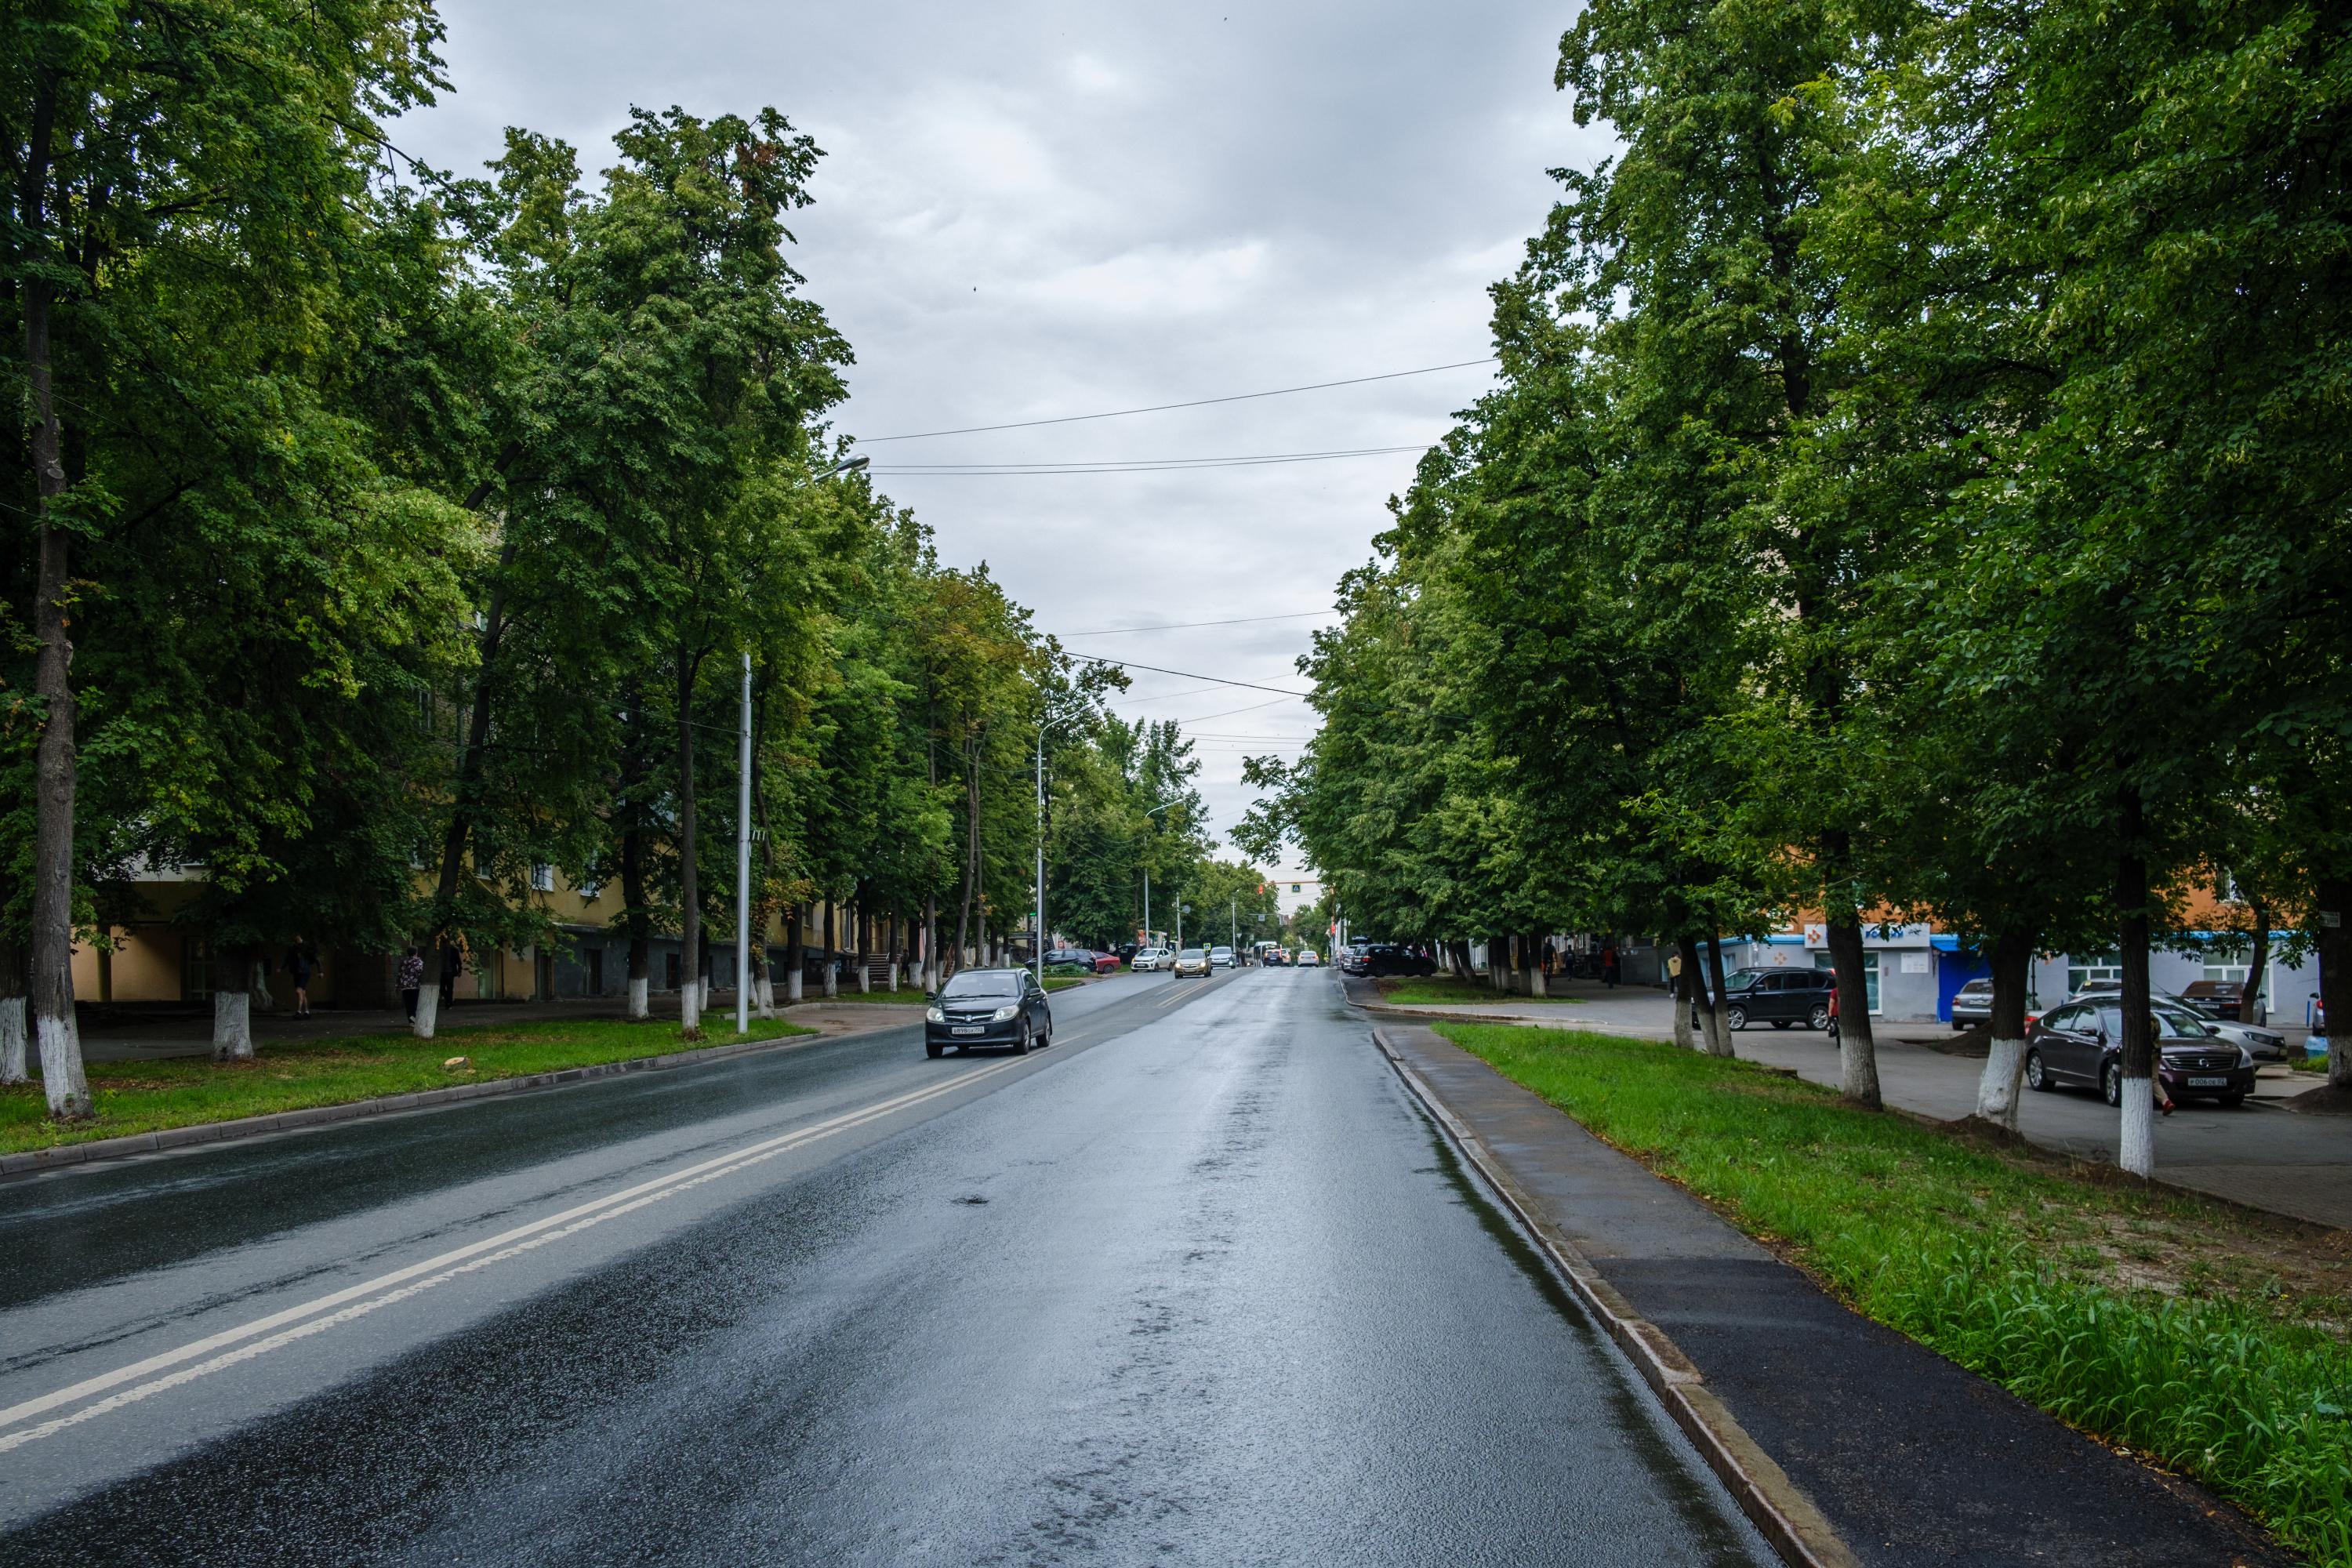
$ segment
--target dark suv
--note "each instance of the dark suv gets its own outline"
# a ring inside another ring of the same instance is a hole
[[[1435,963],[1432,958],[1398,943],[1371,943],[1364,951],[1360,973],[1372,977],[1399,976],[1428,976],[1435,974]]]
[[[1763,968],[1738,970],[1726,979],[1727,1022],[1731,1029],[1743,1029],[1750,1023],[1766,1022],[1781,1030],[1801,1023],[1817,1031],[1827,1031],[1830,1022],[1829,1002],[1834,980],[1830,972],[1817,969]]]

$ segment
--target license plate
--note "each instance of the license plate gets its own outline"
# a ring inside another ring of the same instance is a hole
[[[958,1036],[977,1035],[984,1032],[984,1026],[961,1026],[952,1027],[951,1033]]]
[[[2186,1080],[2189,1088],[2221,1088],[2227,1087],[2228,1079],[2223,1077],[2203,1077],[2192,1076]]]

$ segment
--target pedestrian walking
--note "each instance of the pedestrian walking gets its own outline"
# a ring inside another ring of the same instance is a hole
[[[298,934],[286,952],[283,963],[292,986],[296,1017],[310,1016],[308,987],[318,963],[317,950]]]
[[[420,949],[413,943],[400,961],[396,972],[396,984],[407,1020],[413,1024],[416,1017],[425,964]]]
[[[1601,977],[1606,988],[1613,990],[1618,984],[1620,970],[1619,955],[1612,941],[1604,944],[1601,959]]]

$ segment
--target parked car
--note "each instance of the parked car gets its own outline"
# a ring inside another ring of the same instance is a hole
[[[2072,1085],[2097,1089],[2111,1106],[2119,1104],[2122,1091],[2121,1047],[2122,1008],[2116,1000],[2095,998],[2065,1004],[2043,1016],[2029,1032],[2025,1067],[2027,1083],[2040,1091]],[[2178,1006],[2154,1007],[2159,1076],[2173,1099],[2212,1099],[2226,1106],[2238,1106],[2253,1089],[2256,1070],[2248,1051],[2210,1033],[2203,1019]]]
[[[926,1013],[925,1037],[927,1055],[937,1059],[950,1047],[961,1049],[987,1047],[1007,1048],[1019,1055],[1050,1043],[1054,1024],[1045,994],[1027,969],[971,969],[953,974],[932,1000]]]
[[[1234,952],[1231,946],[1220,944],[1209,949],[1209,961],[1212,968],[1234,968],[1236,963]]]
[[[2168,1011],[2203,1027],[2206,1034],[2244,1049],[2254,1057],[2284,1059],[2288,1054],[2285,1036],[2266,1027],[2217,1018],[2179,994],[2151,987],[2151,1006],[2160,1014]],[[2067,999],[2071,1002],[2115,1003],[2120,996],[2120,981],[2102,980],[2090,982]],[[2190,989],[2214,983],[2200,982],[2193,983]]]
[[[1321,961],[1316,949],[1302,947],[1297,952],[1296,961],[1298,967],[1319,967]]]
[[[1206,977],[1212,973],[1210,960],[1206,951],[1200,948],[1184,948],[1177,953],[1172,965],[1174,974],[1180,979],[1190,975]]]
[[[1992,983],[1990,977],[1979,976],[1966,982],[1953,996],[1950,1008],[1950,1023],[1955,1029],[1965,1029],[1975,1025],[1990,1025],[1992,1001]]]
[[[1116,952],[1096,952],[1089,954],[1097,973],[1116,973],[1121,966],[1121,960]]]
[[[1075,948],[1047,950],[1044,961],[1046,967],[1066,966],[1086,969],[1093,969],[1095,955],[1088,950]]]
[[[1826,1032],[1830,1025],[1829,1001],[1833,981],[1828,970],[1791,968],[1753,968],[1738,970],[1726,978],[1726,1022],[1732,1030],[1744,1029],[1750,1022],[1767,1022],[1782,1030],[1801,1022],[1813,1030]]]
[[[2241,1019],[2241,1008],[2244,1000],[2245,985],[2243,982],[2232,981],[2200,980],[2186,986],[2180,994],[2183,1003],[2215,1019],[2235,1022]],[[2252,1023],[2258,1026],[2267,1022],[2267,1005],[2257,996]]]
[[[1164,966],[1170,960],[1166,950],[1157,947],[1143,947],[1138,949],[1132,956],[1130,966],[1135,972],[1150,972]]]
[[[1337,953],[1337,963],[1344,973],[1361,976],[1367,972],[1370,951],[1374,944],[1367,939],[1354,939]]]
[[[1363,957],[1361,973],[1373,977],[1399,975],[1424,976],[1435,974],[1436,967],[1434,959],[1400,944],[1391,943],[1375,943],[1366,949]]]

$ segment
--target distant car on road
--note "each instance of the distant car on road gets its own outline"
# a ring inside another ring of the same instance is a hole
[[[1172,965],[1174,974],[1180,978],[1189,975],[1206,977],[1211,972],[1211,963],[1206,951],[1199,948],[1185,948],[1177,953]]]
[[[927,1009],[925,1026],[926,1055],[937,1059],[949,1048],[1008,1048],[1018,1055],[1050,1042],[1054,1024],[1045,994],[1027,969],[974,969],[961,971],[949,979]]]
[[[2097,1089],[2110,1105],[2119,1105],[2122,1092],[2121,1049],[2122,1007],[2116,999],[2094,999],[2065,1004],[2042,1017],[2028,1033],[2025,1080],[2039,1091],[2070,1085]],[[2239,1105],[2254,1088],[2256,1070],[2250,1055],[2242,1047],[2210,1034],[2202,1019],[2184,1008],[2152,1007],[2157,1027],[2158,1072],[2172,1099],[2214,1099],[2226,1107]]]
[[[1741,968],[1726,978],[1727,1023],[1732,1030],[1744,1029],[1750,1022],[1767,1022],[1782,1030],[1801,1022],[1815,1031],[1826,1032],[1830,1025],[1829,1001],[1834,980],[1828,970],[1790,968]]]
[[[1114,973],[1119,969],[1121,962],[1117,952],[1096,952],[1089,954],[1097,973]]]
[[[1130,965],[1133,971],[1140,973],[1155,971],[1165,966],[1173,961],[1167,950],[1157,947],[1144,947],[1137,950],[1133,955]]]
[[[1319,967],[1321,961],[1317,951],[1311,948],[1302,947],[1297,952],[1296,960],[1297,965],[1300,967]]]
[[[1234,968],[1236,964],[1235,953],[1231,946],[1221,944],[1209,949],[1209,962],[1213,968]]]

